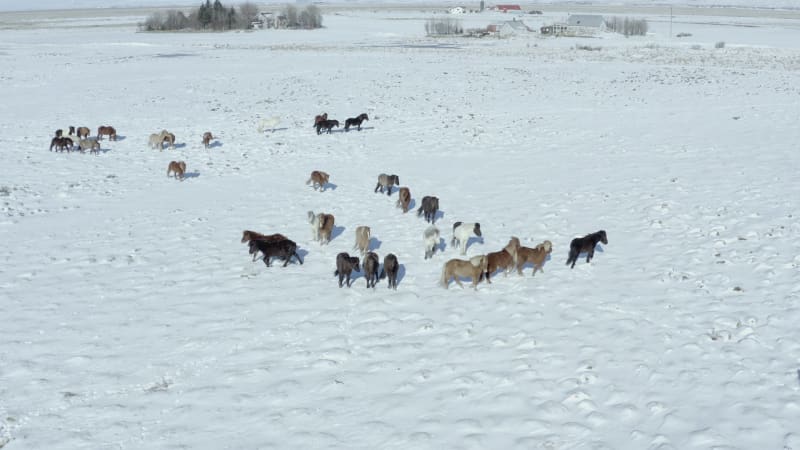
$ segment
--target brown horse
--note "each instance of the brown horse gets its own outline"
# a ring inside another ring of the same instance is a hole
[[[109,140],[116,141],[117,139],[117,134],[115,128],[111,126],[99,126],[97,132],[98,140],[102,140],[102,135],[109,135]]]
[[[211,147],[211,140],[214,139],[214,135],[209,131],[206,131],[203,135],[203,146],[206,148]]]
[[[314,127],[318,127],[317,126],[319,123],[328,119],[328,115],[326,112],[320,115],[316,115],[314,121]]]
[[[71,151],[74,144],[72,139],[68,137],[55,137],[51,140],[50,151],[53,151],[53,147],[57,151],[61,151],[66,150]]]
[[[76,131],[78,138],[83,139],[87,138],[90,134],[90,129],[87,127],[78,127]]]
[[[398,196],[397,203],[394,204],[399,208],[403,208],[403,212],[404,214],[408,212],[408,207],[411,203],[411,190],[406,187],[401,187]]]
[[[185,180],[184,179],[186,169],[186,165],[184,161],[171,161],[168,166],[167,176],[169,177],[170,173],[174,173],[174,176],[177,180],[179,176],[181,181]]]
[[[318,135],[321,134],[323,129],[329,134],[331,133],[333,127],[339,127],[340,125],[338,120],[322,120],[316,124],[316,131]]]
[[[306,185],[311,185],[316,191],[319,187],[320,192],[324,191],[326,186],[329,182],[329,174],[325,172],[316,170],[311,172],[310,178],[307,180]]]

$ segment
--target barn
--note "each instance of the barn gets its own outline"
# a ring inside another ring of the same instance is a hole
[[[500,5],[496,5],[494,9],[498,11],[505,12],[503,13],[510,11],[522,11],[521,6],[517,4],[504,4]]]

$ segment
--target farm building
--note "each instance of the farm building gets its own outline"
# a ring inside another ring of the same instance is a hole
[[[584,34],[592,34],[598,32],[605,31],[605,21],[603,15],[570,15],[567,20],[567,25],[570,29],[569,31],[573,34],[579,35]]]
[[[492,24],[487,27],[487,31],[492,33],[496,33],[501,36],[516,35],[514,34],[527,33],[533,31],[530,27],[526,26],[522,21],[511,20],[513,21],[505,21],[498,24]]]
[[[566,24],[552,24],[550,25],[542,26],[540,29],[540,33],[543,35],[562,35],[567,33],[568,27]]]
[[[520,5],[516,4],[503,4],[501,5],[496,5],[494,8],[495,10],[503,12],[514,11],[522,11]]]
[[[462,14],[466,13],[466,9],[464,7],[460,6],[456,6],[449,9],[448,12],[451,14]]]

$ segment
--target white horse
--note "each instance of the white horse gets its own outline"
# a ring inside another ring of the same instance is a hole
[[[320,241],[320,221],[321,219],[320,214],[316,214],[312,211],[308,211],[307,216],[308,214],[308,220],[311,227],[312,235],[312,241]]]
[[[274,133],[275,128],[280,124],[281,120],[280,116],[271,116],[271,117],[260,120],[257,129],[259,133],[263,133],[268,130]]]
[[[468,241],[471,236],[483,237],[482,236],[479,223],[469,223],[455,222],[453,226],[453,237],[451,241],[451,245],[460,247],[460,254],[465,256]]]
[[[423,240],[425,245],[425,259],[432,258],[440,242],[440,233],[438,229],[434,226],[429,226],[424,232],[423,236]]]

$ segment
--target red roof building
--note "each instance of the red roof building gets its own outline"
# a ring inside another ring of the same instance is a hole
[[[521,11],[521,9],[520,5],[514,4],[504,4],[502,5],[495,5],[497,6],[495,8],[499,11],[505,12],[510,11]]]

